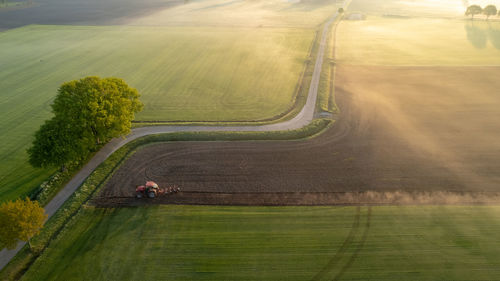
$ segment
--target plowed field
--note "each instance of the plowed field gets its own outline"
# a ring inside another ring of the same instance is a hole
[[[149,146],[135,153],[113,176],[96,200],[97,205],[138,204],[134,197],[135,186],[152,179],[161,185],[176,184],[182,188],[182,193],[152,200],[142,200],[140,204],[153,203],[236,204],[275,205],[300,204],[296,201],[308,201],[302,204],[320,204],[339,203],[334,199],[322,200],[326,198],[339,198],[338,194],[361,194],[367,191],[384,192],[423,193],[430,196],[434,193],[461,195],[469,194],[492,194],[500,190],[500,99],[498,95],[500,67],[414,67],[342,66],[338,67],[336,97],[341,113],[335,125],[321,136],[311,140],[282,142],[185,142],[167,143]]]

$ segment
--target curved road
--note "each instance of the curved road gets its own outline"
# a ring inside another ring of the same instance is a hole
[[[155,126],[136,128],[125,138],[117,138],[112,140],[99,151],[66,185],[45,207],[46,212],[50,218],[63,204],[80,186],[89,175],[104,161],[114,152],[126,144],[136,139],[144,136],[164,133],[179,132],[221,131],[271,131],[292,130],[301,128],[309,124],[313,119],[315,111],[319,83],[326,46],[327,36],[331,26],[338,16],[338,11],[327,22],[322,31],[320,44],[315,63],[315,65],[306,103],[303,108],[293,119],[283,122],[269,125],[251,126]],[[26,243],[18,243],[17,249],[9,250],[3,249],[0,253],[0,270],[19,252]],[[344,10],[346,5],[347,1],[344,5]]]

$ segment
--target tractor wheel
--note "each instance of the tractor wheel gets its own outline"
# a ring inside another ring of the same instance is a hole
[[[149,198],[155,198],[155,192],[149,192],[148,195]]]
[[[143,194],[139,192],[137,193],[136,194],[136,198],[141,199],[143,196]]]

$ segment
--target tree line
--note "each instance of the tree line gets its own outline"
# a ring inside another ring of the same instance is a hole
[[[470,15],[473,20],[475,15],[478,15],[482,14],[485,15],[488,20],[490,16],[494,16],[496,15],[500,16],[500,12],[495,5],[488,5],[484,8],[478,5],[472,5],[467,8],[465,15],[468,16]]]

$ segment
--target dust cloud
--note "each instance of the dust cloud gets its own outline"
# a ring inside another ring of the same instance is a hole
[[[376,125],[381,134],[391,134],[396,138],[402,138],[408,145],[408,154],[422,155],[428,161],[451,172],[468,190],[495,189],[500,188],[500,125],[500,100],[498,94],[500,83],[496,78],[500,72],[500,68],[492,67],[465,67],[461,68],[433,67],[342,67],[340,79],[344,81],[344,87],[355,93],[352,107],[364,117],[361,122],[372,127]],[[376,157],[384,158],[384,154]]]

